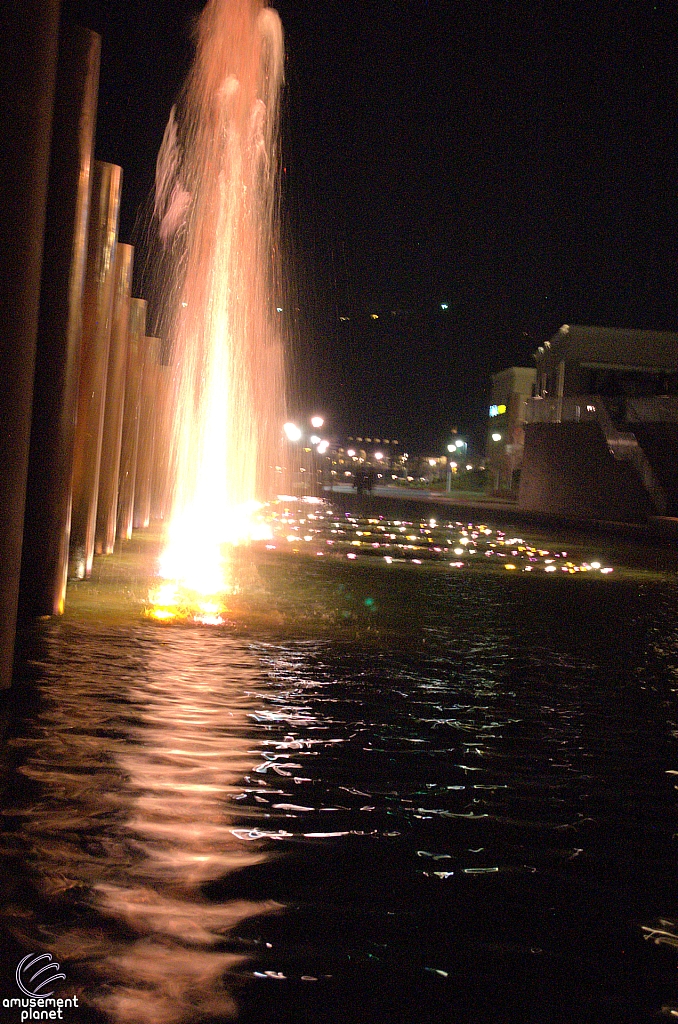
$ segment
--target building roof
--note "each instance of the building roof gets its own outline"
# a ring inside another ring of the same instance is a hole
[[[610,328],[596,326],[564,325],[533,354],[538,365],[552,365],[562,360],[591,366],[627,369],[678,371],[678,333],[643,330]]]

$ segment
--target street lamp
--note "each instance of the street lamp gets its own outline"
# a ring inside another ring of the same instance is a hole
[[[283,426],[283,430],[288,440],[292,442],[298,442],[302,436],[302,431],[297,425],[292,422],[286,422]]]
[[[313,491],[317,490],[319,483],[318,478],[318,466],[316,455],[325,456],[328,450],[330,442],[322,439],[319,435],[314,433],[308,439],[313,448],[304,448],[300,455],[300,462],[305,461],[303,451],[310,454],[310,466],[299,465],[299,473],[310,473],[313,479]],[[289,421],[283,424],[284,435],[290,443],[295,444],[303,440],[304,432],[296,423]],[[321,416],[315,415],[309,421],[311,426],[317,431],[324,425],[324,420]],[[322,481],[319,486],[322,487]]]
[[[467,442],[460,438],[458,438],[447,445],[447,451],[452,455],[461,457],[466,455],[468,446]],[[448,460],[446,479],[446,492],[451,492],[452,475],[453,471],[456,472],[458,465],[457,461]]]

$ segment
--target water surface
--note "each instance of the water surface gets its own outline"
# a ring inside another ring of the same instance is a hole
[[[649,1022],[678,1003],[678,950],[647,940],[647,929],[678,919],[676,832],[678,590],[671,574],[616,571],[608,576],[459,570],[444,566],[320,560],[271,551],[256,560],[257,600],[276,614],[253,614],[219,627],[153,625],[134,613],[97,618],[78,614],[41,626],[7,744],[2,885],[5,924],[3,997],[16,995],[13,968],[26,953],[49,950],[68,975],[61,992],[81,996],[74,1020],[167,1023],[224,1021],[237,1011],[241,1021],[315,1022]]]

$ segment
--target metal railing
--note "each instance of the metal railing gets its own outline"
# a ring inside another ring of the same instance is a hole
[[[527,423],[534,423],[538,422],[551,423],[597,421],[596,396],[576,396],[533,398],[527,399],[525,407],[525,417]]]
[[[627,422],[656,423],[678,423],[678,396],[659,395],[647,397],[631,397],[626,399],[625,406],[625,417]]]

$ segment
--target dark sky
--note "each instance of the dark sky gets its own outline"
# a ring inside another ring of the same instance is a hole
[[[536,346],[564,322],[664,329],[678,329],[676,226],[677,219],[678,79],[674,49],[676,10],[673,3],[544,2],[475,0],[378,0],[276,0],[287,38],[283,130],[283,202],[287,275],[286,311],[294,311],[295,401],[301,409],[322,408],[335,432],[400,435],[412,450],[441,450],[451,426],[481,434],[491,373],[515,363],[529,366]],[[121,237],[133,241],[136,212],[152,188],[154,161],[167,117],[190,60],[190,26],[203,4],[191,0],[64,0],[65,14],[97,29],[104,37],[97,156],[122,164],[126,178]]]

